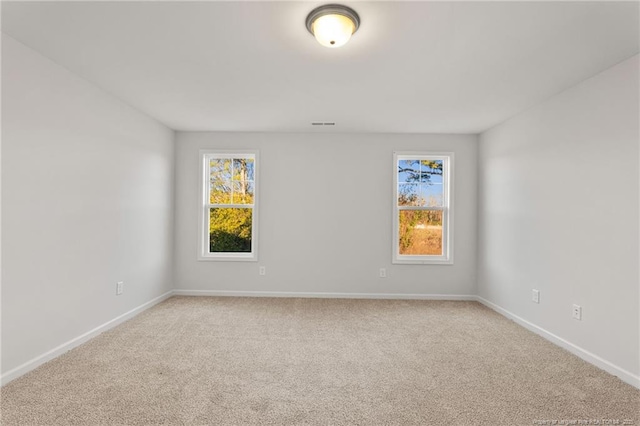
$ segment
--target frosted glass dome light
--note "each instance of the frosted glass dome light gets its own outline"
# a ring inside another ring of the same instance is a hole
[[[325,47],[334,48],[342,46],[348,42],[352,34],[356,32],[360,23],[359,17],[353,9],[340,5],[332,4],[318,7],[309,13],[306,20],[307,29],[313,34],[318,42]]]

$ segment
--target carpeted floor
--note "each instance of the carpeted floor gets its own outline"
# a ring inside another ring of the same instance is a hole
[[[174,297],[1,388],[2,425],[401,425],[526,425],[589,421],[640,425],[640,391],[572,355],[475,302],[376,300]]]

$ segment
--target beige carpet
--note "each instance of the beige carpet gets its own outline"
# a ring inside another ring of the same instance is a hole
[[[3,387],[1,391],[2,425],[318,425],[531,425],[537,422],[610,420],[639,425],[640,391],[572,355],[475,302],[303,299],[173,297],[127,322]]]

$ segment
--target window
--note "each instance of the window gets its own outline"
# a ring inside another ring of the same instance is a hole
[[[393,263],[446,264],[453,263],[452,250],[452,224],[451,203],[452,171],[453,153],[394,153],[394,190]]]
[[[257,260],[257,152],[224,153],[203,151],[201,155],[202,179],[201,224],[200,260]]]

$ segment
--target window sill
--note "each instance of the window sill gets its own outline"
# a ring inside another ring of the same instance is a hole
[[[426,265],[453,265],[453,259],[393,259],[391,264],[405,264]]]
[[[229,262],[227,261],[236,262],[238,261],[243,262],[254,262],[258,260],[256,254],[222,254],[218,255],[198,255],[198,261],[222,261]]]

